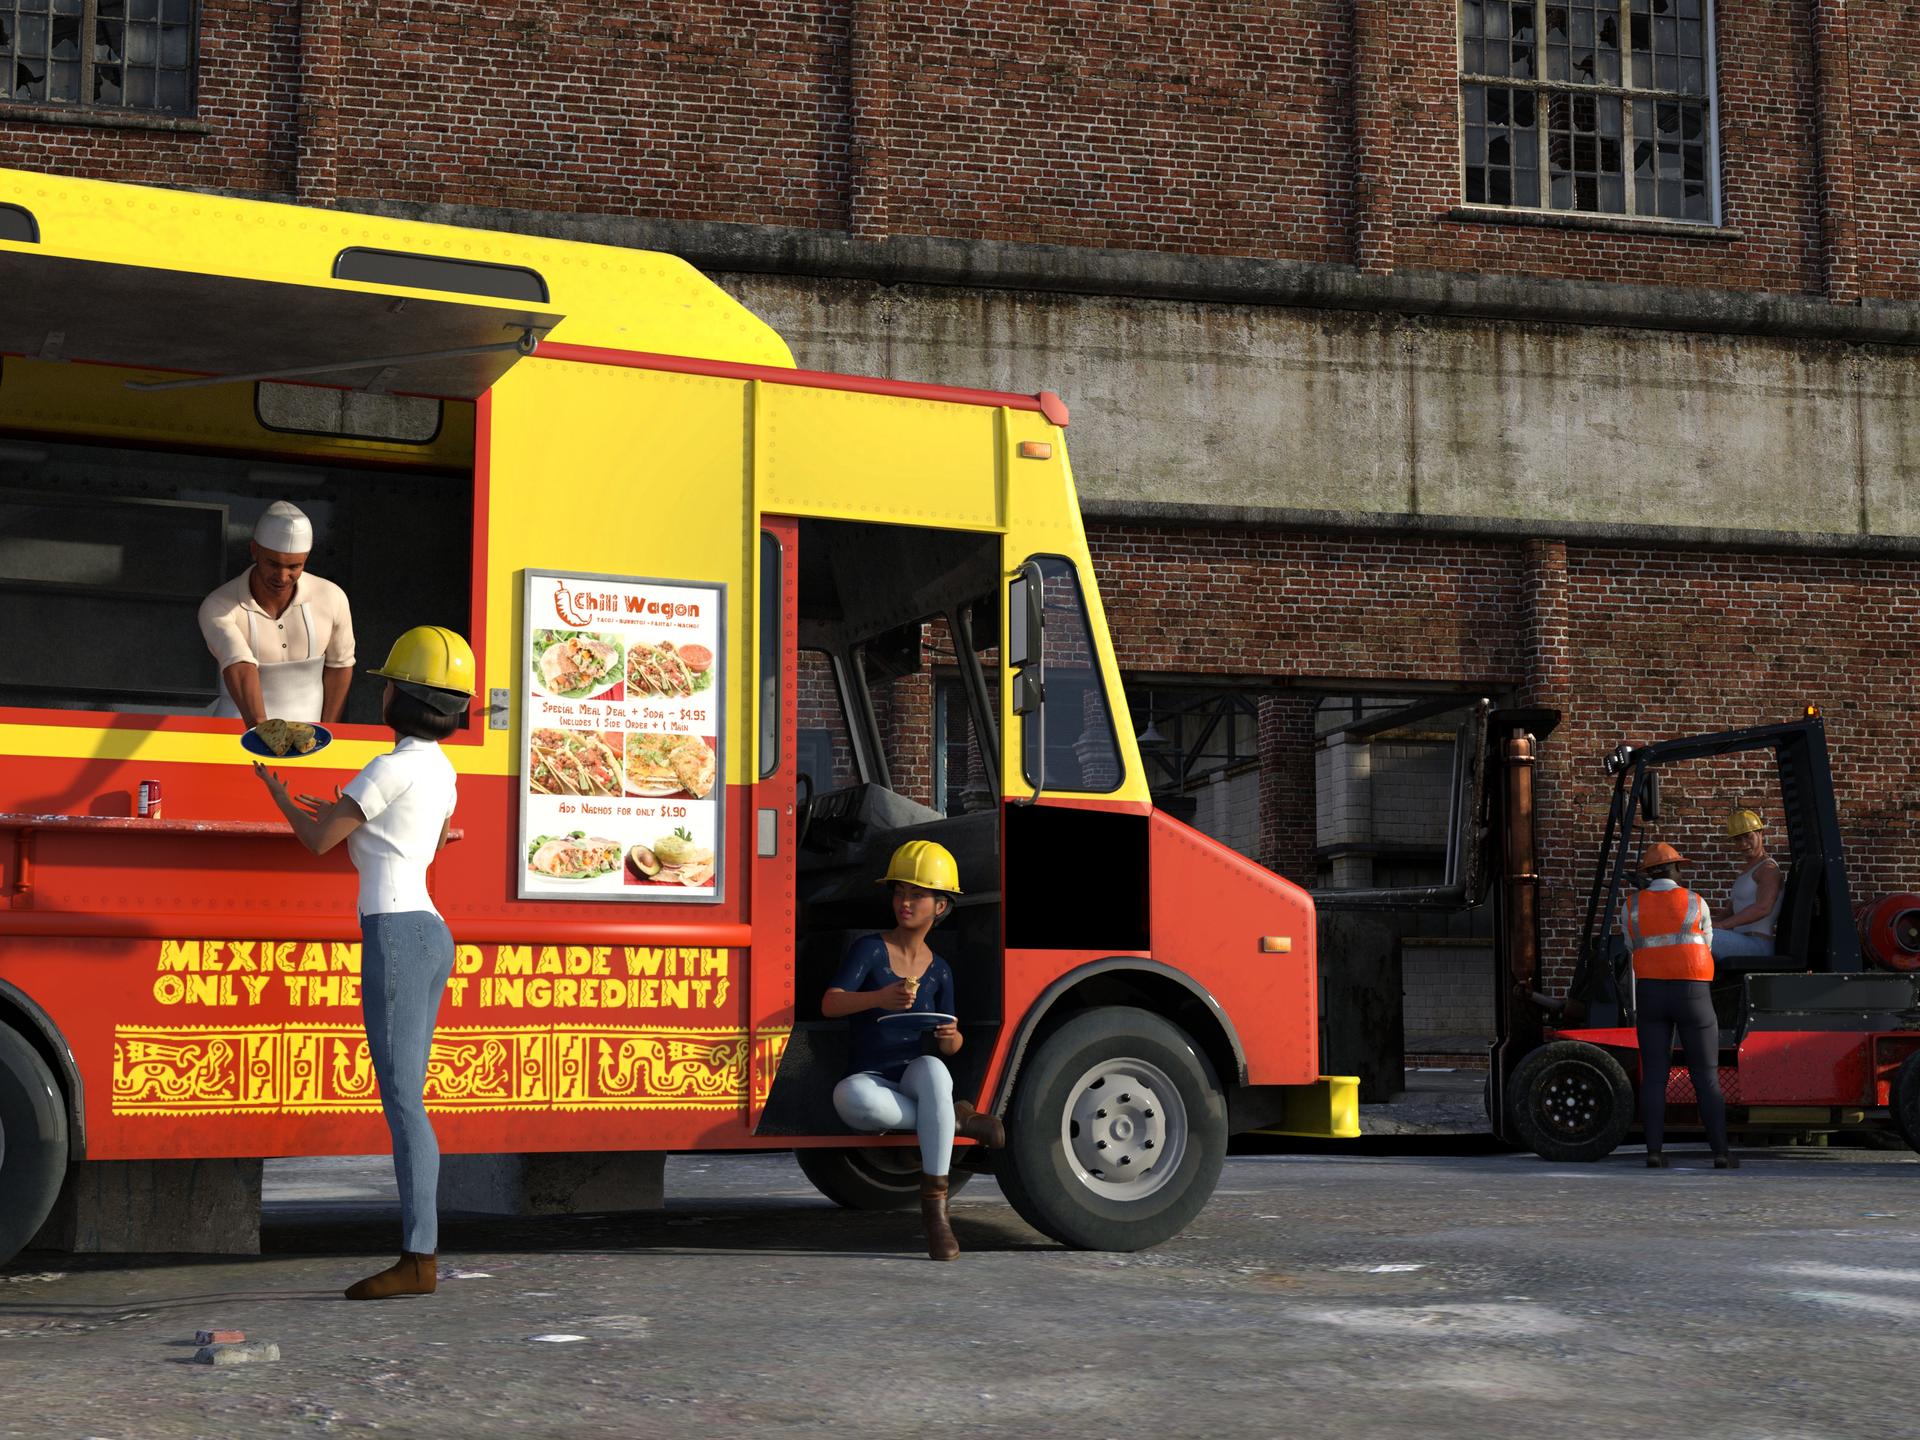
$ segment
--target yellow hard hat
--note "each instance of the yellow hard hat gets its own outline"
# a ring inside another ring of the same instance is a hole
[[[427,625],[410,628],[395,641],[384,665],[368,673],[391,680],[445,713],[459,713],[474,693],[477,669],[473,653],[465,638],[446,627]]]
[[[1764,821],[1758,812],[1750,808],[1741,807],[1732,810],[1726,821],[1724,833],[1730,838],[1762,830],[1764,826]]]
[[[886,875],[877,883],[886,884],[901,882],[913,884],[927,890],[956,895],[963,893],[959,887],[957,864],[951,852],[938,843],[927,841],[910,841],[900,846],[893,854]]]

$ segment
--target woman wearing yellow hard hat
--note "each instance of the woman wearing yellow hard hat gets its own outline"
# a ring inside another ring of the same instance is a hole
[[[397,741],[328,801],[311,796],[291,797],[281,779],[259,763],[254,767],[298,838],[316,855],[345,842],[359,876],[358,907],[363,939],[361,977],[365,1029],[392,1144],[402,1215],[402,1252],[398,1263],[347,1288],[350,1300],[431,1293],[436,1289],[438,1146],[423,1104],[424,1080],[440,1001],[454,961],[454,943],[427,890],[426,869],[445,840],[456,802],[455,772],[438,744],[458,731],[475,689],[474,654],[463,637],[441,626],[420,626],[397,639],[384,666],[369,673],[384,677],[383,718]]]
[[[1731,811],[1723,827],[1727,843],[1744,868],[1729,890],[1729,911],[1715,927],[1712,949],[1716,959],[1775,954],[1775,927],[1784,893],[1784,876],[1780,866],[1767,853],[1762,816],[1752,808],[1740,807]]]
[[[852,1054],[851,1070],[832,1095],[837,1114],[853,1129],[866,1132],[916,1130],[921,1156],[921,1207],[930,1259],[956,1260],[960,1252],[948,1217],[948,1176],[955,1131],[994,1148],[1006,1144],[1003,1122],[953,1098],[951,1077],[941,1057],[956,1055],[964,1043],[956,1022],[954,979],[949,965],[927,945],[928,932],[950,911],[960,889],[956,859],[941,844],[914,840],[896,848],[881,884],[889,885],[895,926],[888,931],[864,937],[850,947],[820,1005],[824,1017],[848,1017]],[[930,1030],[935,1054],[923,1054],[921,1040]]]

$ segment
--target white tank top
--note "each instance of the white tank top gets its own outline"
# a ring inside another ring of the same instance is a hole
[[[1773,863],[1770,857],[1757,862],[1733,882],[1729,896],[1730,913],[1736,913],[1757,903],[1759,891],[1757,876],[1762,868]],[[1770,938],[1774,933],[1785,890],[1784,879],[1769,913],[1760,920],[1736,927],[1735,932]]]

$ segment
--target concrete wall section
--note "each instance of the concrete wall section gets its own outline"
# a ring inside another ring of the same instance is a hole
[[[1920,536],[1920,353],[1775,338],[1481,321],[1109,297],[915,287],[767,275],[730,275],[722,283],[788,338],[803,366],[1025,391],[1057,389],[1074,409],[1070,442],[1083,498],[1093,513],[1243,512],[1368,514],[1528,525],[1778,534],[1785,540]]]

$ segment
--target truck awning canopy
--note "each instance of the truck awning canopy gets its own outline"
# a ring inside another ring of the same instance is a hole
[[[0,251],[0,353],[172,372],[151,379],[297,377],[315,384],[466,400],[476,398],[503,375],[537,337],[559,323],[559,313],[509,301],[443,298],[389,287],[313,286],[134,266],[15,250]]]

